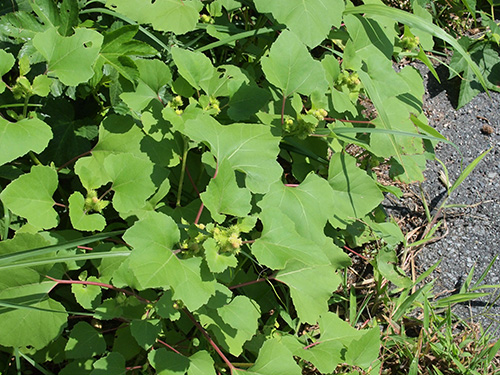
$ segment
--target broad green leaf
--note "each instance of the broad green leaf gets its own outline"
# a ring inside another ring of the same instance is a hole
[[[211,152],[215,157],[219,165],[229,166],[234,170],[242,172],[246,174],[245,186],[254,193],[264,193],[268,191],[270,185],[281,178],[282,169],[275,160],[279,150],[279,138],[272,135],[269,126],[254,124],[233,124],[229,126],[223,126],[211,116],[205,115],[186,121],[184,131],[185,135],[198,142],[208,142]]]
[[[346,153],[335,153],[330,160],[328,182],[334,192],[333,208],[331,221],[333,225],[342,225],[341,223],[347,219],[361,218],[380,204],[384,198],[375,181],[356,165],[357,161],[355,158]]]
[[[31,12],[21,11],[12,12],[2,16],[0,24],[0,39],[3,41],[14,41],[18,43],[31,41],[35,35],[46,30],[48,26],[42,25]]]
[[[12,123],[3,118],[0,118],[0,165],[10,162],[24,155],[30,151],[37,153],[41,153],[47,146],[53,135],[50,127],[44,122],[36,118],[30,119],[26,118],[14,123]]]
[[[102,291],[100,287],[96,285],[72,284],[71,286],[71,290],[77,302],[84,308],[88,310],[92,310],[96,308],[101,302]],[[93,276],[91,276],[85,281],[95,282],[99,282],[100,280]]]
[[[119,353],[115,352],[110,352],[109,354],[95,361],[93,365],[94,369],[89,375],[125,375],[128,371],[125,366],[125,360],[123,356]]]
[[[262,236],[255,241],[251,248],[252,252],[260,263],[265,265],[273,269],[284,269],[289,262],[298,261],[310,265],[315,265],[328,264],[329,260],[320,246],[319,246],[311,240],[300,235],[295,228],[295,223],[284,214],[276,210],[266,210],[259,216],[264,228]]]
[[[187,375],[216,375],[214,367],[214,362],[212,358],[208,352],[203,350],[200,350],[195,353],[189,357],[190,363]]]
[[[323,68],[320,62],[314,60],[303,43],[299,39],[295,34],[290,31],[284,30],[273,44],[270,50],[269,56],[262,58],[261,62],[262,68],[267,79],[271,83],[282,90],[283,95],[287,97],[296,92],[305,95],[309,95],[316,90],[323,92],[328,86]]]
[[[30,172],[21,176],[17,179],[11,182],[0,194],[0,198],[9,209],[16,214],[27,219],[29,224],[37,228],[48,229],[55,227],[58,223],[58,215],[53,207],[54,203],[52,196],[57,188],[58,184],[58,179],[57,172],[52,168],[45,166],[33,166]]]
[[[152,47],[146,43],[133,39],[138,30],[138,25],[127,25],[104,34],[103,44],[96,65],[96,70],[100,71],[105,63],[109,65],[125,78],[134,83],[136,82],[139,76],[139,71],[132,57],[137,56],[151,56],[158,52]],[[145,75],[149,72],[145,72]]]
[[[34,78],[33,83],[31,89],[33,94],[39,96],[43,97],[47,97],[50,92],[52,83],[52,79],[45,75],[39,75]]]
[[[205,251],[205,258],[207,262],[209,268],[212,272],[216,273],[220,273],[225,271],[229,267],[236,267],[238,263],[237,259],[234,254],[226,253],[219,253],[219,249],[214,239],[209,237],[203,244]]]
[[[146,3],[141,0],[106,0],[106,6],[123,15],[128,17],[141,24],[147,23],[152,25],[155,30],[160,31],[171,31],[176,34],[182,34],[194,30],[199,18],[199,12],[203,5],[199,0],[171,0],[155,1]]]
[[[87,322],[79,321],[71,330],[65,349],[66,358],[70,359],[87,358],[103,354],[106,349],[106,343],[101,333],[100,333]]]
[[[0,291],[0,332],[0,345],[17,348],[22,347],[31,346],[35,349],[41,349],[50,343],[58,337],[66,324],[68,316],[62,304],[53,300],[48,297],[48,293],[52,289],[54,284],[51,282],[45,282],[40,284],[36,283],[4,288]]]
[[[174,301],[172,297],[172,291],[166,290],[160,298],[155,305],[155,309],[159,316],[168,320],[173,321],[180,319],[180,313],[179,309],[174,309]]]
[[[175,353],[164,348],[159,349],[150,351],[148,355],[148,360],[152,367],[156,370],[155,374],[162,375],[181,375],[185,374],[189,366],[189,358],[184,356],[180,354]]]
[[[420,102],[414,87],[410,87],[407,81],[414,81],[411,73],[398,74],[393,71],[388,62],[375,53],[365,59],[363,69],[358,71],[361,80],[376,108],[379,116],[371,122],[378,128],[385,129],[389,131],[396,130],[417,134],[414,126],[410,119],[410,112],[418,111]],[[386,134],[382,133],[373,135],[369,149],[378,156],[388,157],[392,156],[398,165],[393,167],[392,175],[407,183],[424,180],[419,163],[418,154],[423,154],[423,147],[421,139],[412,137],[395,135],[390,132]]]
[[[479,68],[476,64],[458,42],[455,38],[448,34],[441,28],[422,18],[410,13],[383,5],[374,4],[361,5],[363,6],[350,7],[345,10],[343,14],[364,14],[368,17],[372,16],[382,16],[390,18],[396,21],[430,34],[450,44],[459,54],[463,56],[469,66],[479,81],[483,88],[487,87],[486,81],[482,75]]]
[[[130,324],[131,333],[134,338],[137,342],[143,349],[148,350],[156,341],[162,329],[161,321],[157,319],[150,319],[146,320],[138,319],[134,319]]]
[[[124,240],[134,248],[130,256],[129,269],[135,276],[143,289],[152,288],[174,289],[173,298],[182,300],[190,310],[196,310],[206,302],[214,292],[214,283],[209,281],[203,281],[201,277],[201,258],[180,259],[173,253],[174,247],[179,241],[180,235],[177,225],[170,217],[160,213],[150,212],[143,219],[135,223],[124,235]]]
[[[216,71],[211,62],[210,59],[200,52],[192,51],[176,47],[171,49],[172,57],[180,75],[192,86],[198,90],[201,89],[202,82],[208,81],[212,78]]]
[[[333,191],[327,181],[312,173],[298,186],[292,187],[286,187],[280,182],[274,184],[269,192],[258,204],[261,208],[265,218],[281,212],[293,223],[295,231],[303,238],[317,245],[328,258],[329,262],[337,267],[343,267],[349,264],[349,260],[343,251],[333,244],[332,239],[327,237],[324,233],[324,229],[328,221],[332,214],[334,206],[334,198]],[[319,254],[314,251],[318,247],[311,247],[312,253],[312,264],[316,264],[317,261],[321,259]],[[281,242],[284,235],[285,228],[281,227],[282,234],[276,237]],[[273,219],[279,229],[278,221],[281,219]]]
[[[267,13],[271,13],[277,21],[284,24],[292,31],[308,46],[312,48],[321,43],[328,35],[332,27],[339,28],[342,20],[342,13],[344,10],[344,2],[341,0],[326,1],[320,0],[311,0],[307,1],[299,0],[276,0],[272,1],[262,0],[254,0],[255,4],[259,12]]]
[[[120,95],[120,98],[131,108],[135,111],[140,112],[154,99],[159,100],[159,93],[161,88],[171,82],[172,76],[170,70],[166,64],[159,60],[150,60],[138,59],[133,62],[137,66],[139,73],[139,82],[134,92],[125,92]]]
[[[80,158],[75,164],[75,172],[79,176],[82,183],[87,190],[96,189],[110,181],[110,177],[102,166],[105,158],[112,154],[131,153],[136,156],[146,158],[146,155],[141,152],[141,145],[144,135],[139,127],[135,124],[133,119],[129,117],[114,115],[108,115],[102,122],[99,127],[99,140],[96,146],[92,150],[91,156]]]
[[[3,50],[0,50],[0,76],[2,76],[9,72],[12,67],[14,66],[15,60],[14,56],[11,54]],[[5,89],[5,84],[1,79],[0,82],[0,95]]]
[[[117,155],[110,155],[103,161],[103,166],[112,182],[112,188],[115,193],[112,200],[114,208],[121,213],[125,213],[144,207],[146,200],[155,192],[155,186],[151,178],[153,171],[153,163],[146,159],[138,157],[132,154],[125,153]]]
[[[374,54],[384,56],[384,60],[390,62],[393,51],[393,45],[394,41],[389,39],[384,31],[383,26],[375,20],[364,17],[360,17],[348,14],[344,16],[344,21],[348,32],[350,36],[350,40],[346,44],[343,62],[342,64],[344,69],[352,69],[356,71],[360,69],[364,60]]]
[[[58,375],[89,375],[93,368],[94,361],[93,357],[92,359],[80,359],[71,361],[60,371]]]
[[[248,189],[238,187],[233,169],[228,165],[229,161],[223,161],[218,167],[218,172],[216,177],[211,180],[205,192],[200,195],[203,202],[210,212],[213,219],[220,223],[224,221],[225,217],[223,214],[241,217],[246,216],[252,208],[250,203],[251,199],[251,194]]]
[[[48,64],[48,74],[57,77],[64,84],[70,86],[74,86],[87,81],[94,75],[93,65],[97,58],[103,41],[103,36],[94,30],[81,28],[77,29],[74,35],[67,37],[60,36],[55,28],[51,28],[44,32],[37,34],[33,39],[33,45],[44,57]]]
[[[231,96],[229,103],[228,116],[234,121],[246,120],[256,113],[268,102],[271,97],[269,91],[258,87],[255,83],[251,82],[252,83],[241,85],[237,91]]]
[[[335,268],[329,264],[310,266],[297,261],[288,263],[287,267],[276,275],[276,279],[281,281],[289,286],[292,299],[298,315],[301,321],[315,324],[321,314],[325,314],[328,310],[328,301],[332,294],[340,284],[341,278],[337,273]]]
[[[380,349],[380,331],[378,327],[367,330],[357,330],[348,323],[342,320],[334,313],[328,312],[321,316],[319,322],[319,326],[321,334],[320,338],[317,340],[318,344],[306,350],[293,353],[312,363],[323,373],[332,373],[339,363],[345,363],[362,367],[367,368],[369,364],[377,359]]]
[[[97,213],[89,213],[85,212],[85,199],[82,194],[78,192],[74,192],[68,199],[69,205],[69,214],[71,222],[74,228],[78,230],[89,231],[102,231],[106,225],[106,221],[104,217]]]
[[[50,0],[31,0],[30,5],[33,10],[43,23],[54,28],[60,24],[60,14],[58,10],[57,6],[55,2]]]
[[[380,273],[383,277],[395,285],[399,287],[409,287],[412,285],[412,281],[404,273],[398,266],[399,261],[395,251],[392,247],[387,246],[379,249],[374,264],[376,268]]]
[[[255,365],[248,369],[248,371],[237,371],[236,374],[243,375],[301,375],[302,373],[301,369],[294,360],[292,352],[277,338],[273,338],[265,341],[260,350]]]
[[[60,34],[64,36],[68,36],[72,34],[73,30],[79,23],[79,4],[72,0],[63,0],[60,6],[60,24],[58,30]]]
[[[201,324],[214,334],[217,343],[227,350],[234,356],[239,356],[243,350],[243,344],[252,338],[258,327],[258,320],[260,316],[260,310],[257,304],[245,296],[236,296],[230,303],[220,307],[215,310],[209,309],[201,310],[200,319]]]

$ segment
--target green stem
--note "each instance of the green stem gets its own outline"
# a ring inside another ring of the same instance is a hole
[[[4,214],[4,231],[3,231],[1,240],[5,240],[8,238],[9,228],[10,227],[11,217],[10,212],[6,205],[2,202]]]
[[[178,188],[176,206],[180,207],[181,198],[183,186],[183,182],[185,177],[185,173],[187,158],[187,156],[189,149],[188,139],[185,137],[183,137],[184,141],[184,147],[182,159],[181,171],[179,183]]]
[[[23,109],[22,117],[25,118],[27,117],[27,113],[29,105],[29,101],[30,97],[28,94],[25,98],[24,102]]]

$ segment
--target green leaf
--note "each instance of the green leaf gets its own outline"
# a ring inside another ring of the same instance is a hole
[[[284,214],[293,224],[291,237],[293,235],[293,229],[304,239],[317,245],[328,258],[329,262],[336,267],[343,267],[349,265],[349,260],[345,253],[334,244],[331,238],[325,237],[324,228],[332,215],[334,198],[333,192],[327,181],[311,172],[299,186],[287,187],[280,182],[274,184],[269,192],[258,204],[262,211],[262,215],[266,220],[276,214],[276,219],[272,219],[278,227],[275,228],[280,228],[278,223],[281,219],[280,212]],[[311,253],[311,260],[304,263],[315,264],[322,256],[317,252],[318,247],[310,247]],[[286,232],[284,227],[281,227],[282,234],[275,238],[281,242]]]
[[[314,60],[307,50],[305,46],[294,33],[284,30],[273,44],[270,50],[269,56],[261,59],[262,68],[268,81],[282,90],[283,95],[287,97],[296,92],[305,95],[309,95],[316,90],[324,92],[328,86],[323,68],[320,62]]]
[[[332,27],[339,28],[342,20],[342,13],[344,10],[344,2],[341,0],[326,1],[318,0],[310,0],[306,2],[301,0],[275,0],[271,1],[263,0],[254,0],[255,4],[259,12],[268,13],[272,13],[273,17],[279,22],[284,24],[300,38],[303,43],[312,48],[321,43],[328,35]]]
[[[298,261],[310,265],[319,265],[329,263],[329,259],[318,245],[311,240],[300,236],[295,227],[295,223],[284,214],[277,211],[266,210],[259,216],[264,228],[261,237],[257,239],[251,248],[252,252],[260,263],[265,265],[273,269],[284,269],[289,262]]]
[[[58,223],[58,215],[53,207],[54,203],[52,196],[57,188],[58,184],[58,178],[57,173],[54,169],[44,166],[33,166],[30,172],[21,176],[9,184],[0,194],[0,198],[9,209],[16,214],[27,219],[29,224],[37,228],[48,229],[55,227]]]
[[[201,89],[201,85],[205,82],[210,80],[216,71],[211,62],[202,52],[191,51],[181,48],[175,47],[171,49],[172,57],[180,75],[192,86],[197,90]]]
[[[203,350],[200,350],[195,353],[189,357],[190,363],[187,375],[216,375],[214,367],[214,362],[212,358],[208,352]]]
[[[139,112],[146,108],[152,100],[159,100],[160,94],[160,89],[164,86],[171,83],[172,77],[170,70],[166,64],[159,60],[147,60],[139,59],[134,61],[134,63],[137,67],[139,72],[139,82],[134,92],[125,92],[120,95],[120,98],[131,108],[135,111]]]
[[[144,136],[140,128],[136,125],[131,117],[113,115],[109,115],[104,119],[99,127],[99,141],[96,146],[92,149],[92,156],[80,158],[75,164],[75,171],[78,176],[87,190],[96,189],[108,182],[110,178],[108,174],[102,166],[106,157],[112,154],[130,153],[136,156],[146,158],[146,155],[141,152],[141,142]]]
[[[289,262],[286,268],[276,274],[276,279],[283,282],[289,286],[292,299],[298,315],[301,321],[315,324],[321,314],[325,314],[328,310],[328,301],[332,294],[338,287],[341,281],[341,277],[336,273],[336,269],[329,264],[311,266],[298,262]]]
[[[27,42],[33,39],[34,36],[47,29],[47,26],[40,24],[34,15],[25,11],[19,11],[17,12],[12,12],[3,16],[2,16],[0,24],[0,38],[4,41],[17,42],[15,43]]]
[[[81,28],[77,29],[73,35],[69,37],[60,36],[55,28],[51,28],[44,32],[37,34],[33,39],[33,45],[44,57],[48,64],[48,74],[57,77],[64,84],[68,86],[74,86],[87,81],[94,75],[93,65],[97,58],[103,41],[103,36],[99,33],[93,30]]]
[[[160,31],[171,31],[176,34],[183,34],[195,29],[197,23],[199,18],[199,12],[203,5],[199,0],[171,0],[157,1],[145,3],[141,0],[106,0],[106,6],[121,14],[134,20],[141,24],[147,23],[152,25],[155,30]]]
[[[2,76],[9,72],[12,67],[14,66],[15,60],[14,56],[11,54],[3,50],[0,50],[0,76]],[[6,87],[4,82],[0,80],[0,94],[4,92],[5,87]]]
[[[53,135],[50,127],[44,122],[36,118],[30,119],[26,118],[14,123],[10,122],[0,117],[0,165],[10,162],[24,155],[30,151],[37,153],[41,153],[47,146]]]
[[[96,65],[96,70],[102,69],[104,64],[108,64],[118,71],[123,77],[134,83],[139,79],[139,70],[136,64],[131,57],[138,56],[150,56],[158,53],[155,49],[146,43],[133,39],[139,29],[137,25],[127,25],[104,34],[103,44]],[[144,75],[152,73],[144,72]]]
[[[147,198],[148,198],[155,192],[155,186],[151,179],[153,171],[153,163],[146,159],[141,158],[129,153],[117,155],[110,155],[104,160],[103,165],[112,183],[112,188],[115,193],[112,200],[114,208],[121,213],[126,213],[143,207]]]
[[[133,319],[130,325],[131,333],[134,338],[141,347],[146,350],[149,350],[156,341],[162,329],[162,325],[160,320],[156,319],[143,320]]]
[[[250,203],[251,199],[251,194],[248,189],[238,187],[233,169],[228,164],[227,158],[222,164],[219,164],[217,176],[211,180],[205,192],[199,195],[203,202],[210,212],[213,219],[220,223],[224,221],[225,216],[220,214],[231,215],[241,217],[246,216],[250,211],[252,207]]]
[[[214,239],[209,237],[203,244],[203,248],[205,249],[205,257],[208,266],[212,272],[216,273],[220,273],[225,271],[229,267],[236,267],[238,263],[237,259],[234,254],[224,253],[219,253],[219,249]]]
[[[156,350],[151,351],[148,355],[148,359],[150,363],[156,371],[155,374],[160,375],[181,375],[185,374],[188,369],[189,365],[189,359],[179,354],[169,351],[168,352],[165,348],[161,348]]]
[[[160,298],[155,305],[155,309],[159,316],[166,319],[173,321],[178,320],[181,316],[179,309],[174,308],[174,301],[172,297],[172,291],[166,290]]]
[[[334,154],[330,160],[328,182],[334,192],[332,225],[339,225],[347,219],[361,218],[380,204],[384,198],[375,181],[356,165],[357,160],[348,154],[343,152]]]
[[[260,316],[260,310],[257,304],[246,296],[236,296],[230,303],[222,306],[216,310],[208,309],[204,309],[200,310],[200,323],[213,333],[218,343],[230,353],[235,356],[239,356],[243,350],[243,344],[252,338],[258,327],[258,320]]]
[[[60,15],[57,6],[55,2],[51,0],[34,0],[30,2],[30,6],[44,24],[53,27],[57,27],[60,23]]]
[[[441,28],[422,18],[410,13],[383,5],[377,4],[367,4],[360,6],[347,8],[344,12],[344,14],[364,14],[368,17],[372,15],[388,17],[396,21],[430,34],[450,44],[459,54],[463,56],[469,66],[483,87],[486,88],[487,84],[478,67],[467,53],[457,41],[457,40],[447,33]]]
[[[97,213],[90,214],[86,212],[85,207],[85,199],[82,194],[78,192],[74,192],[68,199],[69,205],[69,214],[71,222],[74,228],[78,230],[87,231],[102,231],[106,225],[106,221],[104,217]]]
[[[398,287],[408,287],[412,285],[412,282],[397,265],[398,263],[398,258],[394,249],[388,246],[379,249],[376,259],[375,266],[376,268],[384,278],[388,280]]]
[[[96,285],[72,284],[71,286],[71,290],[77,302],[84,308],[88,310],[92,310],[96,308],[101,303],[101,299],[102,293],[100,287]],[[100,280],[93,276],[91,276],[85,281],[95,282],[99,282]]]
[[[39,96],[43,97],[47,97],[51,90],[52,80],[48,76],[44,75],[39,75],[34,78],[33,83],[31,88],[33,94]]]
[[[94,362],[93,366],[94,370],[89,375],[125,375],[128,370],[125,367],[125,360],[121,354],[116,352],[111,352],[106,356],[101,358]]]
[[[269,91],[258,87],[255,83],[251,82],[252,83],[241,85],[237,91],[231,96],[229,103],[228,116],[234,121],[246,120],[256,113],[268,102],[271,97]]]
[[[48,296],[49,291],[53,288],[53,282],[45,282],[40,284],[36,283],[4,288],[0,291],[0,319],[2,323],[0,326],[0,345],[16,348],[30,346],[37,350],[41,349],[50,343],[58,337],[66,324],[68,316],[62,304],[51,299]],[[5,303],[11,304],[6,306]]]
[[[87,358],[103,354],[106,349],[106,344],[102,335],[88,323],[80,321],[71,330],[65,349],[66,358],[70,359]]]
[[[301,375],[302,373],[301,369],[294,360],[292,352],[277,338],[273,338],[265,341],[260,350],[255,365],[246,371],[237,371],[236,374],[247,375]]]
[[[363,367],[377,359],[380,348],[380,332],[378,327],[368,330],[361,331],[354,328],[348,323],[340,319],[336,314],[328,312],[323,315],[319,320],[319,324],[321,335],[317,341],[317,345],[315,345],[306,350],[293,353],[312,363],[323,373],[332,373],[340,363],[346,362],[350,365],[356,365]],[[360,342],[359,348],[350,349],[355,342]],[[352,351],[348,354],[348,350]]]
[[[129,267],[131,271],[135,276],[143,289],[152,288],[174,289],[173,299],[181,299],[190,310],[195,310],[207,302],[210,297],[215,291],[213,282],[201,280],[201,258],[180,259],[173,253],[174,245],[178,243],[180,235],[177,225],[170,217],[160,213],[150,212],[143,219],[135,223],[124,235],[124,240],[134,248],[130,257]]]
[[[60,6],[60,25],[58,30],[60,34],[64,36],[68,36],[72,34],[73,30],[79,23],[79,4],[72,0],[63,0]]]
[[[230,167],[234,170],[246,173],[245,185],[252,193],[264,193],[268,191],[270,185],[281,178],[282,169],[275,160],[279,152],[279,138],[272,135],[269,126],[254,124],[233,124],[229,126],[223,126],[211,116],[205,115],[186,121],[184,134],[198,142],[208,142],[211,152],[215,157],[218,163],[224,167]]]

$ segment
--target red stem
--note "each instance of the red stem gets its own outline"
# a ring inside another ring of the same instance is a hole
[[[184,312],[197,328],[203,335],[218,354],[230,369],[232,375],[233,371],[237,369],[236,368],[227,358],[217,345],[211,338],[205,330],[196,320],[192,314],[185,308],[183,310]]]
[[[118,288],[110,284],[106,284],[104,283],[87,281],[75,280],[61,280],[53,278],[47,275],[45,275],[45,277],[53,281],[57,284],[73,284],[92,285],[101,287],[114,290],[132,296],[136,297],[139,300],[144,303],[150,303],[150,301],[130,291],[124,289]]]
[[[281,125],[285,124],[284,123],[284,112],[286,103],[286,99],[287,97],[283,94],[282,108],[281,111]]]
[[[65,208],[67,208],[67,206],[61,203],[55,202],[54,201],[53,205]]]
[[[82,157],[87,156],[85,155],[91,154],[92,150],[90,150],[88,151],[83,153],[77,156],[65,163],[57,169],[57,173],[58,172],[70,164],[74,163],[77,160]]]
[[[367,261],[369,261],[369,259],[358,253],[346,246],[343,246],[343,248],[349,251],[358,256]]]
[[[193,179],[192,178],[192,177],[187,167],[187,165],[185,169],[187,174],[187,175],[194,189],[198,196],[200,196],[200,194]]]
[[[261,278],[243,283],[228,287],[230,290],[235,289],[246,286],[258,283],[265,281],[271,280],[275,280],[276,274],[275,274],[268,277]]]
[[[318,342],[315,342],[304,347],[303,349],[306,350],[317,345],[321,343],[321,341],[316,341]]]
[[[198,224],[200,218],[203,210],[204,209],[204,205],[205,204],[201,203],[200,207],[194,222],[195,225]]]
[[[156,341],[165,346],[176,353],[180,355],[184,356],[183,354],[178,351],[170,345],[163,341],[159,339],[156,340]]]
[[[94,249],[89,247],[83,246],[82,246],[78,245],[77,248],[85,250],[91,251]]]

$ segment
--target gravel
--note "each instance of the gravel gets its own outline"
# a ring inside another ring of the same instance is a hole
[[[419,252],[416,261],[420,273],[441,260],[440,265],[431,276],[435,281],[435,294],[442,298],[456,293],[465,280],[472,267],[475,267],[473,284],[492,261],[500,252],[500,93],[490,92],[491,98],[485,93],[480,94],[466,106],[456,110],[460,82],[456,80],[447,81],[447,69],[443,66],[436,67],[441,80],[441,85],[423,65],[415,65],[425,78],[426,92],[424,99],[424,110],[429,120],[429,124],[458,146],[462,156],[451,145],[441,144],[436,148],[436,155],[446,165],[452,184],[459,175],[461,168],[460,161],[463,155],[463,168],[470,164],[476,157],[489,148],[494,147],[463,183],[453,193],[447,204],[466,204],[468,208],[455,208],[446,210],[444,217],[446,225],[439,234],[446,234],[441,240],[427,245]],[[500,336],[500,300],[495,298],[500,295],[494,288],[492,296],[461,304],[455,305],[452,311],[464,319],[481,324],[485,328],[491,327],[497,337]],[[422,187],[434,213],[446,196],[446,189],[439,179],[439,171],[443,169],[438,162],[429,162]],[[481,285],[500,284],[500,258],[493,265]],[[415,210],[404,199],[401,204],[408,210]],[[413,185],[409,188],[420,195],[419,186]]]

